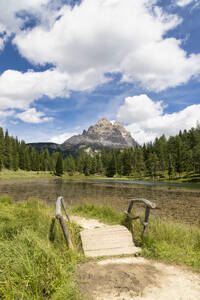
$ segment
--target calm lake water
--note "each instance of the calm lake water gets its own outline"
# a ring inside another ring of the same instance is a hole
[[[169,184],[158,183],[158,184],[147,182],[140,182],[138,183],[107,180],[97,180],[77,181],[57,179],[52,179],[41,178],[37,179],[24,179],[2,180],[0,182],[0,195],[7,194],[11,195],[16,201],[23,201],[32,198],[38,198],[50,204],[55,205],[56,200],[59,195],[63,195],[69,207],[85,203],[100,205],[108,205],[119,211],[127,210],[130,199],[139,197],[140,198],[145,198],[156,203],[159,209],[151,212],[156,216],[163,218],[168,218],[187,223],[192,224],[200,225],[200,185],[195,184],[191,185],[183,184]],[[141,206],[136,208],[141,210]]]

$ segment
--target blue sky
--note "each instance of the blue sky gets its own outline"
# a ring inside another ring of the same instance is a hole
[[[110,121],[118,120],[129,130],[134,138],[140,143],[147,142],[164,133],[168,136],[173,135],[184,129],[189,129],[197,124],[200,120],[200,4],[198,0],[88,0],[78,1],[56,0],[0,0],[0,124],[4,129],[8,128],[10,134],[28,142],[52,141],[61,143],[72,135],[80,133],[102,117],[107,117]]]

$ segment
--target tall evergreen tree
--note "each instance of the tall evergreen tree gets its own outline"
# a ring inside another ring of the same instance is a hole
[[[116,173],[116,160],[114,151],[111,150],[108,157],[107,163],[106,176],[109,177],[113,177]]]
[[[0,126],[0,156],[2,164],[2,168],[3,166],[4,159],[5,153],[5,143],[3,130]]]
[[[60,152],[57,159],[56,166],[55,174],[58,176],[62,176],[63,172],[63,160],[62,153]]]
[[[11,140],[8,133],[8,130],[6,130],[5,137],[5,146],[4,161],[5,168],[10,169],[12,168],[12,153]]]

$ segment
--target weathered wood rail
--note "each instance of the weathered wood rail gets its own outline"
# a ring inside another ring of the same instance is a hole
[[[127,211],[125,211],[126,216],[127,214],[127,219],[131,221],[139,219],[141,223],[143,226],[143,230],[142,237],[145,237],[147,233],[148,227],[148,222],[150,214],[150,210],[152,209],[156,209],[156,204],[146,199],[140,198],[136,198],[131,200]],[[144,219],[140,216],[133,217],[131,214],[131,213],[133,206],[134,203],[140,203],[145,205],[145,215]],[[133,239],[134,242],[137,246],[138,243],[134,236],[134,230],[132,222],[131,223],[132,227],[132,231]]]
[[[50,231],[50,233],[53,232],[54,224],[55,226],[55,220],[58,219],[66,242],[68,248],[72,249],[74,248],[71,240],[69,230],[68,232],[67,227],[64,219],[62,213],[62,207],[63,207],[66,217],[69,223],[70,221],[70,217],[67,211],[66,205],[63,197],[61,196],[60,195],[57,199],[56,204],[56,212],[55,216],[52,221]]]
[[[150,214],[150,209],[156,209],[156,205],[148,200],[140,198],[131,199],[128,209],[125,213],[127,217],[127,221],[131,222],[132,228],[131,234],[126,227],[118,225],[114,226],[108,226],[101,228],[87,229],[81,230],[81,238],[84,252],[86,256],[95,257],[99,256],[128,254],[132,254],[136,253],[141,250],[137,247],[138,243],[134,236],[133,220],[139,219],[143,226],[143,230],[142,237],[143,237],[147,234],[148,226],[148,222]],[[62,207],[64,211],[68,222],[70,222],[70,217],[67,211],[66,205],[63,197],[61,196],[57,198],[56,205],[56,213],[52,221],[50,229],[50,237],[53,230],[56,219],[59,220],[60,225],[66,242],[67,246],[72,249],[74,248],[70,237],[70,234],[67,228],[66,223],[62,214]],[[134,203],[140,203],[145,205],[145,214],[144,219],[140,216],[132,216],[131,213]],[[132,238],[130,237],[132,232]]]

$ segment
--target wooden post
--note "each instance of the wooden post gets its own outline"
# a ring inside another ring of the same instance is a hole
[[[54,240],[55,235],[54,228],[56,219],[57,218],[53,217],[50,225],[49,235],[49,239],[52,243]]]
[[[74,248],[69,234],[63,217],[62,214],[61,208],[61,204],[63,205],[64,202],[64,206],[65,205],[64,201],[63,197],[59,196],[61,197],[58,197],[56,204],[56,213],[55,217],[59,220],[64,236],[66,241],[67,246],[72,249]],[[69,218],[68,214],[67,214],[66,205],[65,208],[66,217],[67,216],[68,216],[68,221],[69,219]]]
[[[133,205],[133,200],[131,200],[127,211],[130,215]]]
[[[74,248],[70,238],[70,236],[67,230],[67,228],[63,218],[61,215],[57,215],[56,217],[59,221],[64,235],[66,242],[67,246],[71,249],[73,249]]]
[[[62,196],[61,202],[64,210],[67,218],[70,223],[70,217],[67,211],[65,202],[63,197]]]
[[[148,223],[150,212],[151,209],[155,209],[157,205],[148,200],[142,198],[138,198],[136,199],[132,199],[130,202],[127,212],[125,212],[127,216],[127,220],[131,220],[132,221],[138,219],[140,219],[140,221],[143,226],[143,230],[142,237],[145,237],[147,233],[148,227]],[[131,216],[131,212],[134,203],[141,203],[145,204],[146,209],[145,210],[145,217],[143,221],[143,218],[141,216],[137,216],[135,217]],[[132,225],[132,233],[133,239],[135,244],[138,244],[134,236],[134,231],[133,222]]]
[[[146,206],[145,217],[144,223],[143,236],[144,238],[146,236],[148,228],[148,221],[150,213],[150,207]]]

